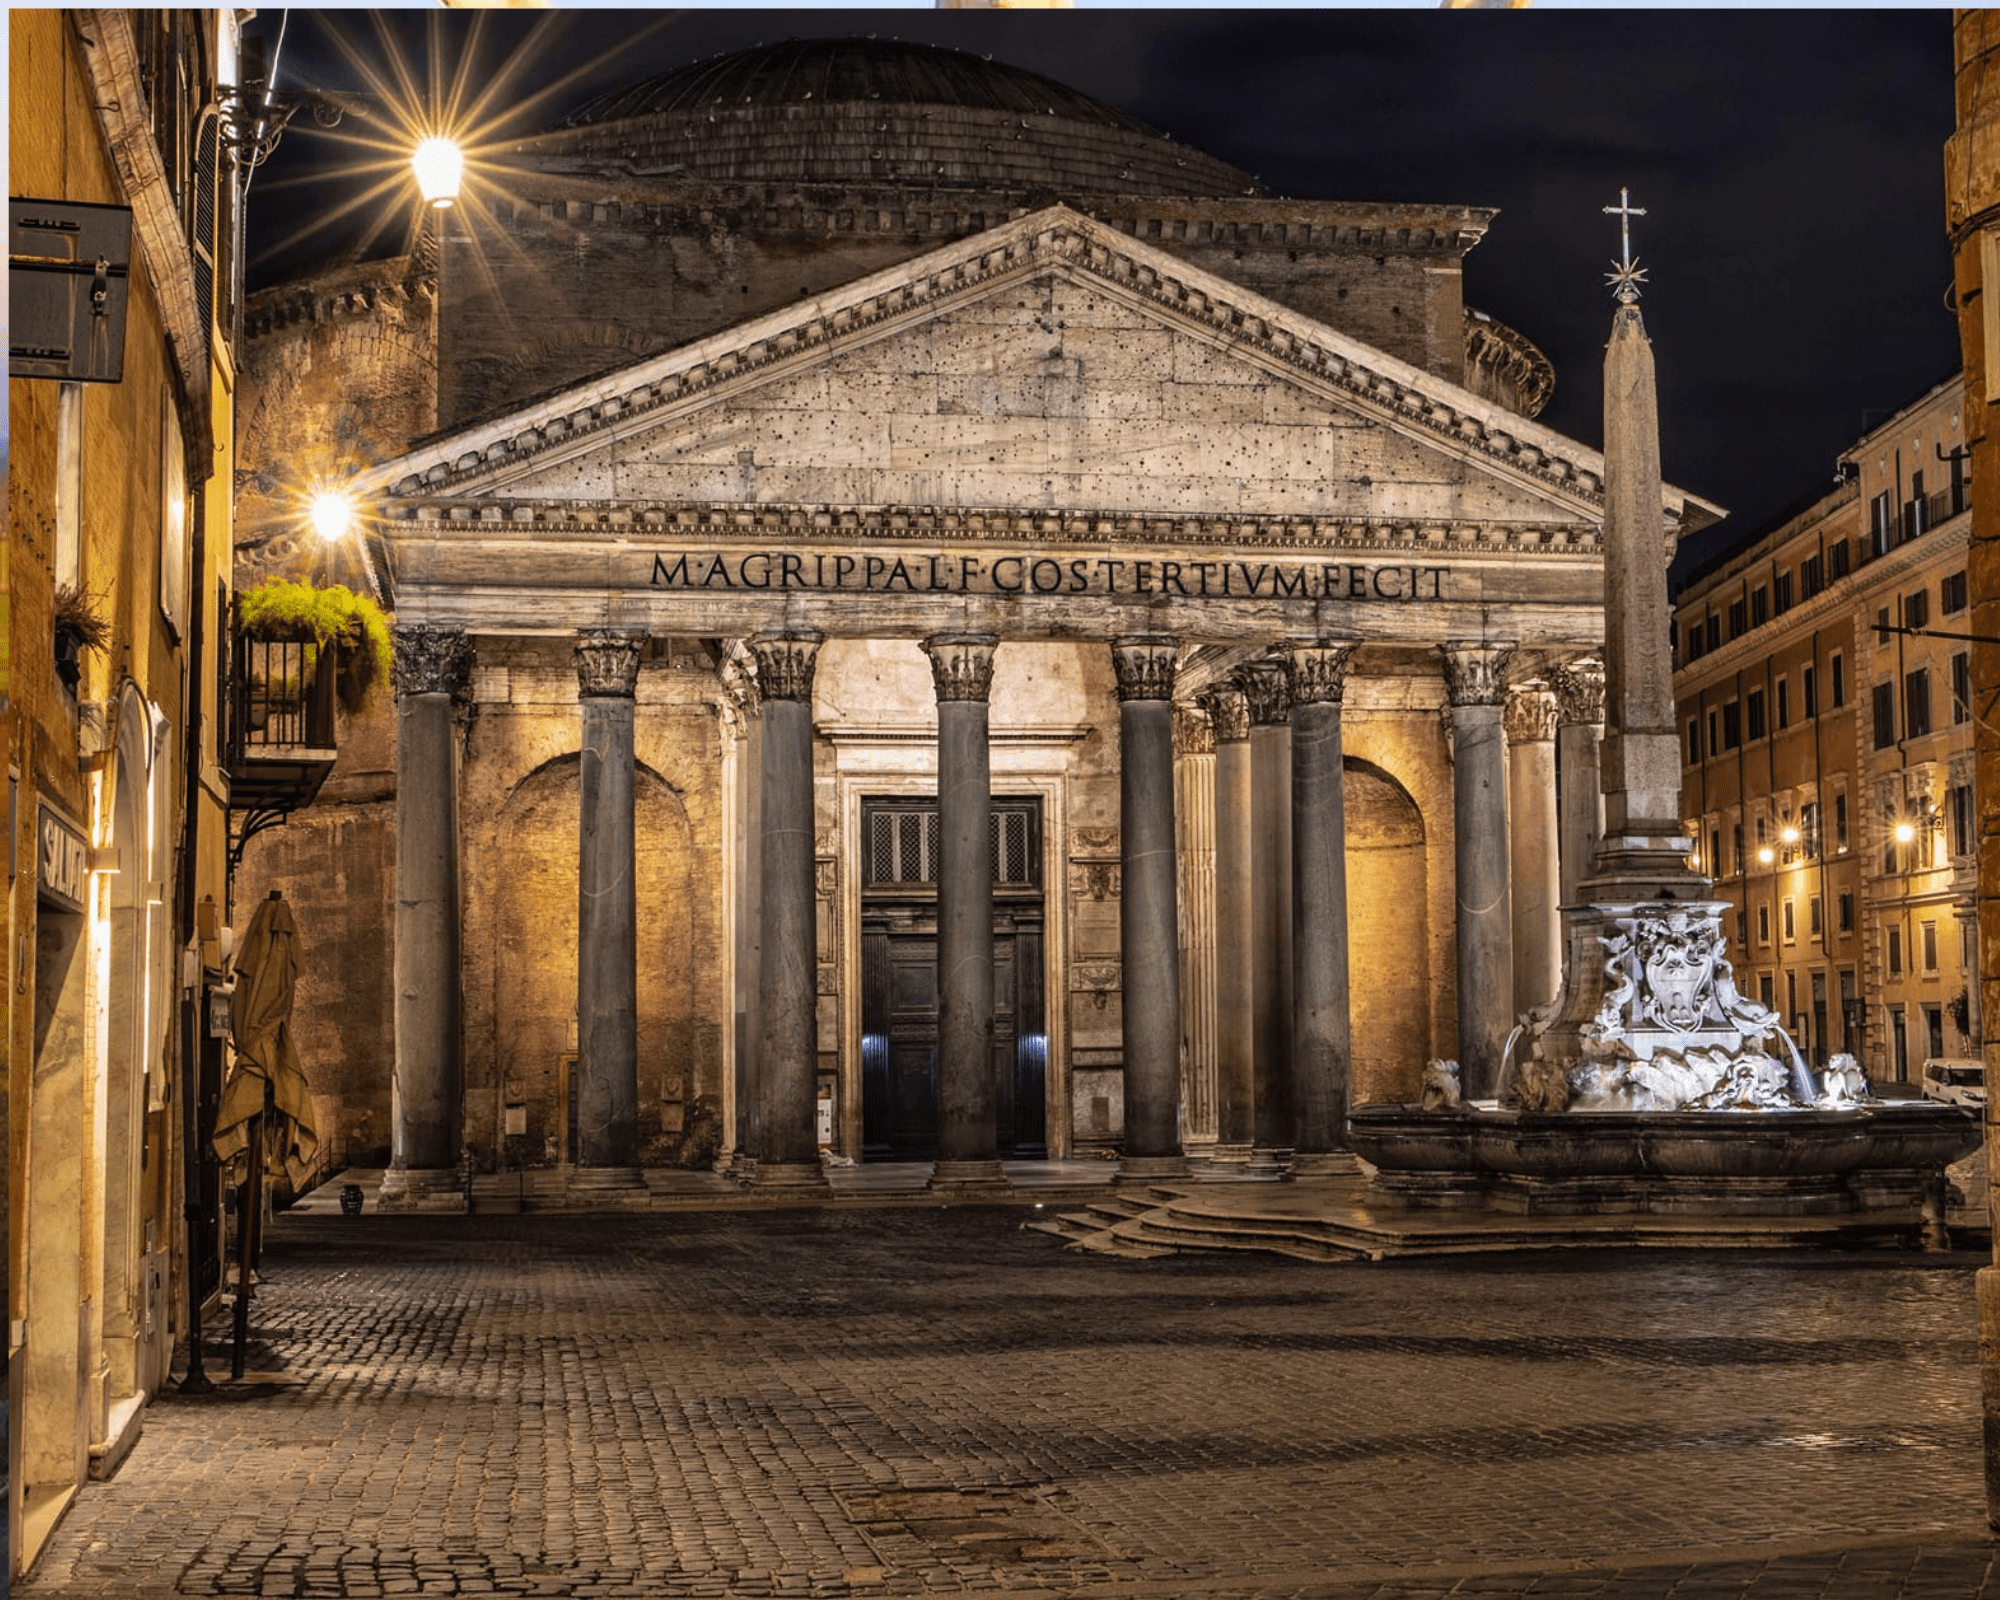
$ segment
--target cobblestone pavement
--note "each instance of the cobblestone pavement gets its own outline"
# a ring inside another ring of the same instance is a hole
[[[1983,1521],[1972,1255],[1603,1252],[1319,1266],[1254,1255],[1124,1262],[1069,1253],[1010,1208],[902,1208],[616,1217],[282,1218],[273,1228],[252,1367],[283,1372],[212,1398],[163,1398],[118,1478],[83,1493],[21,1596],[841,1596],[959,1595],[1361,1600],[1535,1595],[1577,1600],[1966,1600],[2000,1591]]]

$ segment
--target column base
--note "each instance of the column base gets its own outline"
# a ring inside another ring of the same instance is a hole
[[[637,1166],[579,1167],[571,1170],[565,1190],[565,1203],[572,1207],[642,1209],[650,1203],[651,1195],[641,1170]]]
[[[399,1168],[391,1166],[385,1173],[378,1189],[376,1210],[383,1213],[410,1212],[465,1214],[468,1210],[463,1177],[458,1168]]]
[[[932,1174],[926,1185],[926,1191],[933,1194],[999,1196],[1011,1193],[1013,1188],[997,1159],[979,1160],[939,1160],[934,1165]]]
[[[1285,1176],[1294,1152],[1290,1147],[1275,1147],[1259,1145],[1252,1149],[1245,1168],[1247,1175],[1275,1179]]]
[[[831,1194],[831,1187],[821,1163],[817,1160],[810,1162],[759,1161],[747,1184],[752,1192],[824,1197]]]
[[[1248,1164],[1252,1156],[1253,1146],[1249,1141],[1237,1143],[1216,1142],[1207,1153],[1207,1163],[1218,1167],[1241,1168]]]
[[[1353,1151],[1335,1151],[1331,1152],[1295,1152],[1288,1168],[1291,1177],[1359,1176],[1361,1172],[1360,1160]]]
[[[1112,1179],[1113,1187],[1141,1186],[1163,1181],[1188,1179],[1189,1165],[1186,1156],[1177,1154],[1165,1156],[1123,1156]]]

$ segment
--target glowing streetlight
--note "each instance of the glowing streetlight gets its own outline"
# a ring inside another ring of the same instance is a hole
[[[1775,859],[1775,851],[1767,845],[1759,848],[1757,852],[1757,860],[1764,865],[1771,865]]]
[[[453,140],[442,136],[430,136],[419,143],[412,157],[412,167],[425,203],[436,210],[450,207],[458,198],[463,172],[463,154]]]
[[[1916,831],[1914,825],[1908,822],[1901,822],[1895,827],[1894,836],[1898,843],[1907,844],[1913,842],[1916,836]]]
[[[345,538],[353,523],[353,503],[347,494],[334,490],[322,490],[315,493],[310,503],[308,515],[314,531],[325,544],[332,545]]]
[[[1797,844],[1800,839],[1800,833],[1797,827],[1788,825],[1781,830],[1780,838],[1782,842],[1788,846]]]

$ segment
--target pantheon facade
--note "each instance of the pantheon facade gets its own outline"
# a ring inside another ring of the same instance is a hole
[[[773,46],[694,65],[596,102],[508,152],[429,258],[347,270],[264,296],[252,312],[248,502],[314,454],[365,453],[369,553],[396,620],[395,725],[358,733],[379,771],[258,844],[245,875],[312,899],[334,961],[309,983],[300,1043],[351,1157],[386,1153],[390,1202],[429,1203],[461,1160],[566,1164],[574,1187],[633,1190],[645,1165],[720,1163],[773,1187],[817,1186],[823,1159],[931,1159],[944,1189],[999,1182],[1001,1158],[1114,1152],[1141,1178],[1197,1157],[1267,1168],[1339,1157],[1350,1103],[1415,1097],[1428,1058],[1459,1059],[1471,1092],[1488,1092],[1516,1015],[1556,993],[1557,908],[1596,840],[1603,639],[1601,456],[1533,421],[1554,377],[1531,342],[1464,303],[1463,263],[1495,215],[1474,207],[1294,200],[1042,77],[927,46],[851,40]],[[1717,508],[1668,489],[1662,539],[1713,521]]]

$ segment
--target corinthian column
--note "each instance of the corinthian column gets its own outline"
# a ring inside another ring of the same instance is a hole
[[[1241,690],[1226,684],[1209,689],[1201,698],[1214,733],[1215,853],[1215,948],[1216,1160],[1241,1163],[1249,1160],[1255,1133],[1255,1000],[1253,990],[1252,850],[1253,838],[1249,705]]]
[[[938,759],[940,850],[937,963],[940,994],[938,1149],[930,1188],[955,1191],[1008,1188],[997,1155],[995,1120],[991,804],[988,703],[996,638],[982,634],[937,635],[922,641],[932,664],[939,722]]]
[[[1125,1150],[1117,1180],[1138,1182],[1186,1173],[1179,1131],[1180,1019],[1173,770],[1172,698],[1178,641],[1156,635],[1115,639],[1111,646],[1120,711],[1122,1037],[1125,1075]]]
[[[1496,1095],[1504,1042],[1513,1022],[1506,768],[1502,705],[1512,646],[1455,642],[1440,646],[1450,707],[1454,749],[1455,853],[1459,1061],[1465,1097],[1488,1099]]]
[[[757,1063],[761,1145],[752,1182],[759,1189],[824,1189],[827,1183],[818,1157],[816,1115],[818,1061],[811,695],[820,633],[797,631],[754,638],[763,724],[760,813],[762,946],[759,979],[760,1040]]]
[[[1290,702],[1293,964],[1291,1095],[1295,1117],[1294,1172],[1351,1167],[1352,1159],[1333,1161],[1335,1153],[1348,1152],[1347,1123],[1352,1091],[1347,884],[1345,856],[1342,691],[1354,645],[1342,640],[1288,640],[1284,665]]]
[[[1273,1172],[1288,1155],[1295,1138],[1291,1085],[1293,970],[1290,706],[1284,670],[1277,662],[1260,662],[1244,669],[1239,679],[1249,710],[1252,832],[1251,845],[1251,966],[1254,1054],[1254,1169]]]
[[[571,1190],[646,1192],[638,1161],[635,776],[634,702],[643,638],[614,630],[583,629],[573,650],[581,707],[581,793],[579,850],[577,1167],[571,1178]]]
[[[1604,717],[1604,672],[1601,662],[1588,657],[1553,669],[1549,679],[1559,702],[1556,751],[1560,845],[1560,906],[1578,905],[1582,880],[1592,871],[1603,830],[1603,801],[1600,767],[1600,746]]]
[[[1514,982],[1513,1011],[1519,1015],[1554,998],[1560,987],[1559,849],[1555,758],[1556,697],[1537,683],[1509,689],[1503,715],[1507,746]]]
[[[396,871],[393,960],[395,1057],[392,1068],[392,1155],[379,1195],[382,1209],[465,1209],[459,1173],[463,1082],[461,960],[454,701],[467,684],[474,651],[464,631],[453,628],[401,624],[395,628],[394,687],[397,714]]]

